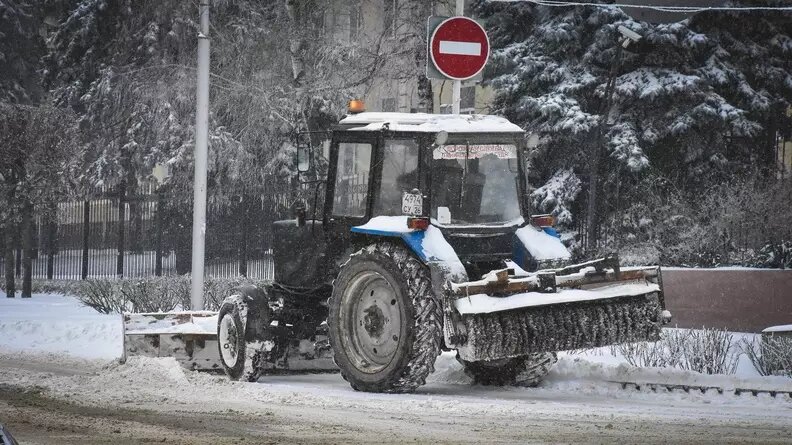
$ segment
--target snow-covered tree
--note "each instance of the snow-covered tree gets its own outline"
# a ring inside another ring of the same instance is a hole
[[[65,16],[50,40],[50,51],[46,61],[46,83],[52,88],[55,104],[73,109],[79,117],[86,147],[85,172],[78,179],[83,186],[103,184],[112,186],[124,182],[136,183],[137,179],[147,177],[154,165],[170,158],[188,138],[190,128],[185,124],[192,99],[190,75],[179,70],[167,70],[162,67],[184,65],[189,58],[184,52],[185,42],[195,43],[194,23],[183,18],[191,8],[182,2],[124,1],[85,0],[74,2],[65,11]]]
[[[272,178],[265,167],[281,150],[290,151],[300,132],[325,130],[343,114],[348,100],[364,93],[375,79],[406,51],[393,39],[391,31],[359,21],[361,1],[286,0],[275,2],[244,1],[211,3],[211,90],[209,187],[214,193],[229,194]],[[134,1],[78,0],[69,8],[52,39],[46,77],[59,105],[72,107],[79,114],[90,153],[83,179],[85,185],[131,183],[148,176],[153,166],[161,162],[170,165],[172,188],[188,190],[191,183],[194,109],[196,28],[196,5],[178,1]]]
[[[23,279],[22,297],[31,297],[31,257],[34,211],[44,219],[54,217],[48,213],[58,199],[63,199],[70,186],[67,181],[75,172],[75,149],[72,119],[68,112],[48,106],[13,105],[0,104],[0,205],[4,209],[0,214],[0,227],[5,235],[4,246],[7,294],[13,297],[15,288],[13,249],[21,238]]]
[[[0,210],[0,238],[5,264],[5,288],[8,296],[13,297],[16,287],[14,276],[15,268],[14,249],[21,248],[23,253],[22,262],[23,276],[22,297],[31,296],[31,245],[34,207],[48,208],[57,194],[65,189],[63,181],[66,177],[68,164],[64,155],[67,146],[62,142],[70,137],[69,115],[39,104],[44,96],[40,81],[41,57],[45,51],[45,44],[41,33],[45,26],[43,20],[45,13],[51,6],[49,1],[1,0],[0,5]]]
[[[509,3],[477,1],[474,10],[486,20],[494,52],[485,80],[496,89],[495,110],[543,137],[532,161],[531,181],[538,187],[548,180],[555,181],[569,169],[586,182],[594,149],[603,149],[606,154],[603,203],[608,220],[631,205],[640,205],[643,200],[637,185],[656,176],[680,189],[685,199],[693,200],[703,189],[735,174],[772,170],[775,130],[789,120],[785,112],[792,102],[792,14],[773,12],[705,12],[676,24],[653,24],[635,21],[615,7],[546,7],[523,2]],[[644,37],[624,50],[618,61],[620,24]],[[544,199],[541,210],[560,214],[566,210]],[[613,106],[607,107],[606,86],[613,76]],[[624,229],[617,224],[604,226],[606,237]],[[585,220],[584,213],[571,216]]]
[[[208,184],[212,200],[229,200],[293,182],[297,175],[293,159],[297,140],[306,140],[304,132],[324,132],[344,114],[348,99],[364,96],[374,80],[382,75],[396,78],[406,70],[417,71],[416,63],[399,63],[416,51],[416,45],[407,45],[390,29],[383,29],[380,23],[361,21],[361,8],[365,2],[340,0],[212,1],[210,11],[211,72]],[[85,189],[100,185],[133,194],[136,183],[149,179],[154,165],[167,164],[170,177],[164,189],[187,198],[192,191],[197,30],[197,4],[172,0],[65,0],[59,24],[50,39],[44,79],[57,105],[71,108],[79,118],[84,156],[77,183]],[[176,227],[189,227],[190,199],[177,199],[168,222]],[[399,2],[398,27],[408,20],[411,2]],[[423,28],[425,18],[414,29]]]
[[[42,54],[43,48],[43,40],[39,34],[40,17],[36,2],[27,0],[0,0],[0,102],[19,103],[30,103],[36,101],[41,92],[37,73],[38,61]]]
[[[554,174],[545,184],[532,192],[531,196],[534,207],[542,211],[546,210],[551,212],[557,219],[558,223],[566,226],[572,224],[572,213],[570,207],[577,197],[580,190],[580,179],[573,173],[572,169],[561,169]]]

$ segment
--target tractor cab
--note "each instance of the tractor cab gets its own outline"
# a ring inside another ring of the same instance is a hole
[[[500,117],[477,115],[445,115],[363,112],[347,116],[333,129],[329,153],[323,216],[307,218],[304,226],[290,222],[275,223],[280,234],[275,236],[276,281],[294,286],[309,287],[331,282],[345,253],[368,243],[371,237],[390,231],[415,230],[431,225],[439,229],[464,267],[469,279],[477,279],[490,270],[506,267],[505,260],[522,259],[520,266],[528,270],[535,270],[539,263],[528,254],[516,239],[515,232],[525,224],[529,210],[525,201],[526,191],[523,156],[524,133],[521,128]],[[304,170],[309,170],[311,156],[302,151],[300,162]],[[309,252],[300,252],[293,240],[304,246],[312,246]],[[317,274],[306,274],[306,270],[315,270]],[[405,227],[390,227],[401,222]],[[386,225],[377,227],[377,220]]]

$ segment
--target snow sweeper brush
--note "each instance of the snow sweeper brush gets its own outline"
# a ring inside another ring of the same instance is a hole
[[[468,361],[494,360],[534,353],[598,347],[621,343],[658,340],[662,325],[670,321],[671,315],[664,307],[660,267],[619,268],[617,257],[609,257],[563,268],[514,275],[509,269],[490,272],[483,280],[449,285],[449,301],[455,310],[456,343],[461,358]]]

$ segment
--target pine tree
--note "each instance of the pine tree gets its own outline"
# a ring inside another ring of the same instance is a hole
[[[44,51],[44,42],[39,32],[42,18],[42,4],[23,0],[0,0],[0,209],[0,243],[3,253],[5,269],[5,288],[8,296],[13,297],[16,291],[14,250],[21,247],[23,251],[23,278],[22,297],[29,297],[31,286],[30,272],[31,214],[33,205],[42,201],[41,196],[42,192],[35,187],[42,171],[47,171],[44,176],[53,177],[50,167],[57,169],[56,163],[46,156],[37,159],[38,147],[29,145],[41,141],[31,137],[29,125],[32,119],[41,124],[42,111],[34,106],[41,100],[42,92],[39,73],[40,67],[39,59]]]
[[[706,12],[677,23],[656,25],[635,21],[615,7],[548,7],[519,2],[511,4],[477,1],[474,9],[486,20],[494,52],[485,80],[496,90],[495,112],[506,115],[529,131],[541,135],[540,144],[531,157],[531,181],[537,186],[545,184],[533,197],[539,211],[550,211],[571,225],[567,210],[584,195],[570,193],[579,182],[585,187],[593,150],[599,143],[607,154],[604,202],[609,223],[629,206],[640,207],[647,193],[661,177],[666,193],[672,188],[681,190],[685,199],[695,200],[707,187],[734,176],[772,167],[771,133],[788,119],[784,113],[792,101],[792,14],[773,12]],[[616,61],[620,24],[644,36],[639,42],[626,48],[620,61]],[[613,107],[607,108],[605,95],[610,70],[615,65]],[[624,230],[619,224],[606,225],[603,237]],[[549,188],[554,188],[563,199],[547,199]],[[571,216],[579,221],[586,218],[581,210]],[[596,137],[603,123],[604,139]]]
[[[35,2],[24,0],[0,0],[0,102],[17,103],[28,103],[35,102],[41,94],[38,73],[38,60],[42,54],[43,48],[43,40],[38,33],[40,21],[39,12]]]
[[[22,297],[31,297],[31,271],[32,237],[34,210],[45,219],[54,217],[43,211],[59,199],[63,199],[68,188],[68,178],[74,173],[75,143],[73,119],[67,112],[45,105],[36,106],[13,104],[0,104],[0,202],[3,208],[2,220],[5,236],[6,291],[12,297],[15,286],[13,274],[14,266],[12,247],[16,244],[22,249],[23,255],[22,261],[23,277]],[[21,239],[21,244],[16,243]]]

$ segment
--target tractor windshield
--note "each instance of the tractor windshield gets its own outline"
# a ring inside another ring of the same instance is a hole
[[[499,225],[514,222],[521,217],[518,196],[518,168],[517,147],[512,144],[451,144],[437,147],[433,151],[432,186],[432,204],[431,215],[440,225]]]

